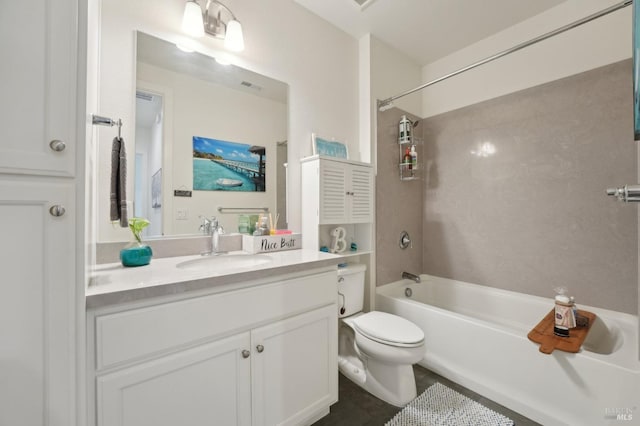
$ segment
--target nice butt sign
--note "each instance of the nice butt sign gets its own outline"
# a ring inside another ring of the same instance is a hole
[[[244,251],[251,253],[262,253],[288,250],[301,249],[302,243],[301,234],[289,234],[287,235],[253,236],[243,235],[242,247]]]

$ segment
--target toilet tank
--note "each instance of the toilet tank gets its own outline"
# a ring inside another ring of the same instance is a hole
[[[362,311],[364,300],[364,287],[366,266],[361,264],[352,264],[338,269],[338,299],[339,317],[346,317]],[[343,313],[340,312],[343,307],[345,309]]]

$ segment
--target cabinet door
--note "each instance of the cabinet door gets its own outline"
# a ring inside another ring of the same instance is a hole
[[[347,222],[348,217],[347,210],[347,168],[345,164],[329,161],[321,161],[319,171],[320,175],[319,220],[319,224],[338,224]]]
[[[0,176],[0,263],[2,295],[0,301],[0,425],[25,426],[47,425],[52,426],[66,426],[75,424],[75,317],[75,242],[74,187],[72,182],[53,183],[38,179],[27,181]],[[63,216],[53,217],[48,210],[54,204],[63,205],[67,210]]]
[[[350,191],[349,210],[350,222],[355,223],[364,223],[373,222],[373,173],[370,167],[351,166],[350,171]]]
[[[0,1],[0,58],[0,136],[0,172],[70,176],[74,174],[76,98],[77,0],[33,0],[29,1]],[[67,147],[57,153],[49,145],[52,140],[61,140]]]
[[[252,391],[254,426],[291,425],[305,424],[309,419],[321,413],[337,400],[338,392],[337,353],[337,317],[335,304],[294,317],[251,331],[253,372]]]
[[[97,377],[97,408],[98,426],[171,426],[232,425],[247,426],[251,425],[250,368],[250,359],[243,356],[243,350],[249,350],[250,337],[248,332],[134,366],[123,370]]]

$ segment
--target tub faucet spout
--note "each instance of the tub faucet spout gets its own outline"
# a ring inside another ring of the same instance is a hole
[[[402,275],[402,279],[410,279],[416,282],[416,283],[420,283],[421,281],[420,276],[407,272],[403,272]]]

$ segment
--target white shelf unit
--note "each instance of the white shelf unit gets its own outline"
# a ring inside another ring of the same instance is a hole
[[[404,181],[415,180],[420,180],[422,171],[421,155],[419,155],[416,164],[409,162],[405,162],[404,158],[407,148],[411,149],[411,146],[415,146],[419,154],[421,154],[417,148],[423,144],[423,140],[414,136],[410,136],[405,138],[398,138],[399,156],[399,168],[400,180]]]
[[[301,159],[302,184],[302,226],[303,248],[318,250],[322,247],[331,247],[331,231],[339,226],[346,230],[347,249],[342,255],[356,255],[372,252],[374,247],[373,237],[374,197],[374,178],[372,166],[367,163],[320,156],[314,156]],[[358,248],[355,252],[349,251],[351,243],[356,243]]]
[[[345,263],[356,263],[365,264],[367,268],[365,275],[365,311],[375,310],[375,273],[373,264],[375,255],[374,222],[375,202],[375,179],[372,164],[317,155],[301,159],[302,194],[302,228],[303,248],[318,250],[323,246],[330,247],[332,239],[330,232],[338,226],[343,227],[346,232],[347,250],[339,255],[345,259]],[[357,245],[357,251],[350,251],[349,247],[354,241]]]

